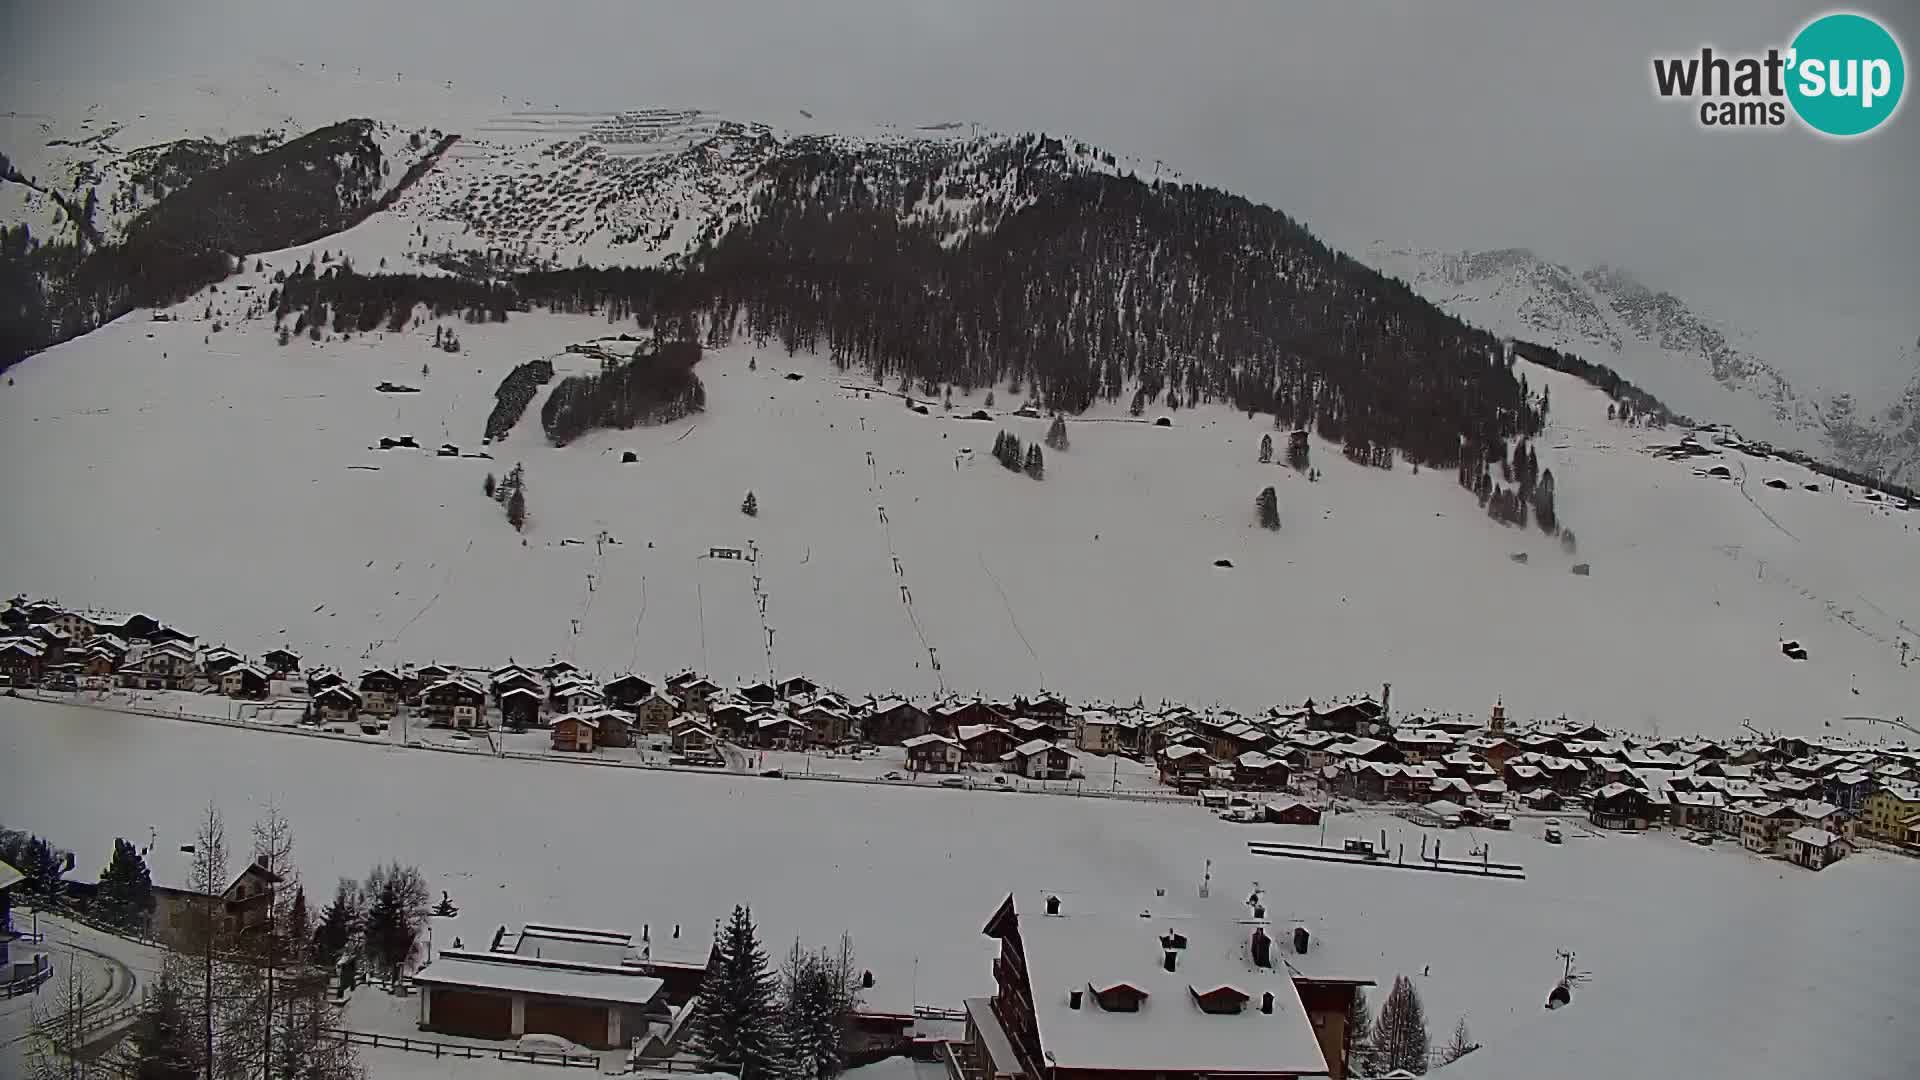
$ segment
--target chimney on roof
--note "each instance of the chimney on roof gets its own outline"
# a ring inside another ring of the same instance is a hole
[[[1177,970],[1177,958],[1178,954],[1177,950],[1171,949],[1166,949],[1163,953],[1163,969],[1168,972],[1173,972]]]
[[[1310,933],[1305,927],[1296,927],[1293,933],[1293,944],[1296,953],[1303,955],[1308,952],[1310,943]]]
[[[1270,968],[1274,965],[1271,950],[1272,942],[1262,927],[1256,927],[1253,932],[1250,944],[1251,951],[1254,962],[1258,967]]]
[[[1262,998],[1261,1011],[1265,1014],[1271,1015],[1274,1011],[1275,999],[1275,995],[1271,992],[1264,992]]]
[[[874,987],[875,983],[875,977],[871,969],[865,969],[862,974],[861,985],[863,989],[870,989]]]
[[[1070,992],[1069,1005],[1071,1009],[1078,1010],[1082,1007],[1083,991],[1076,989]]]
[[[1048,895],[1046,898],[1046,913],[1049,915],[1056,915],[1060,914],[1061,903],[1060,898],[1056,895]]]
[[[1164,949],[1183,949],[1187,947],[1188,941],[1185,935],[1170,929],[1167,934],[1163,935],[1160,940]]]
[[[1255,904],[1252,910],[1253,918],[1257,920],[1265,919],[1266,915],[1266,910],[1263,904]]]

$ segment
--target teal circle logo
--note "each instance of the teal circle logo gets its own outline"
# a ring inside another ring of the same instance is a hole
[[[1842,137],[1860,136],[1880,126],[1896,112],[1904,91],[1904,59],[1897,41],[1887,29],[1871,18],[1853,13],[1836,13],[1819,17],[1802,28],[1791,43],[1792,57],[1787,94],[1794,110],[1805,124],[1826,135]]]

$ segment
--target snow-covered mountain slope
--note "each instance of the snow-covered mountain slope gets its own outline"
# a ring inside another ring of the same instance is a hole
[[[1787,348],[1696,311],[1675,295],[1647,287],[1626,270],[1601,265],[1578,272],[1524,249],[1446,252],[1402,248],[1382,243],[1369,251],[1369,264],[1404,281],[1445,310],[1496,333],[1535,341],[1609,366],[1686,415],[1733,425],[1749,437],[1835,459],[1855,468],[1911,483],[1917,446],[1904,434],[1901,414],[1887,415],[1877,401],[1872,409],[1858,409],[1854,398],[1876,396],[1852,384],[1832,385],[1780,361]],[[1898,365],[1920,384],[1920,368],[1909,362]]]
[[[1783,463],[1730,454],[1682,465],[1644,452],[1676,437],[1613,426],[1600,393],[1543,368],[1527,375],[1553,392],[1549,431],[1536,443],[1580,548],[1492,523],[1448,472],[1367,469],[1316,443],[1321,483],[1255,458],[1269,423],[1217,408],[1179,410],[1168,429],[1098,409],[1069,423],[1071,450],[1048,455],[1044,482],[1000,470],[987,453],[999,428],[1038,441],[1047,421],[1007,416],[1022,398],[1000,387],[991,423],[958,419],[985,404],[984,390],[920,416],[890,392],[811,357],[731,346],[701,361],[707,412],[664,428],[597,433],[555,450],[539,432],[539,399],[488,459],[433,456],[442,441],[476,452],[499,379],[517,362],[550,356],[562,375],[598,364],[564,348],[611,332],[596,317],[517,314],[506,324],[455,325],[464,351],[436,352],[431,328],[277,347],[267,322],[242,319],[275,270],[308,257],[291,250],[168,312],[169,322],[138,313],[23,362],[0,394],[0,456],[24,464],[0,478],[9,524],[0,587],[103,608],[149,611],[252,653],[285,642],[317,662],[494,661],[563,655],[601,672],[702,666],[721,678],[803,670],[852,690],[1013,692],[1042,686],[1084,697],[1230,703],[1244,708],[1393,686],[1395,706],[1481,712],[1498,696],[1518,715],[1567,715],[1621,727],[1729,734],[1741,723],[1816,733],[1824,718],[1909,712],[1920,668],[1902,668],[1898,650],[1920,624],[1915,518]],[[523,461],[531,520],[523,538],[480,488]],[[1269,483],[1278,489],[1283,529],[1255,528],[1252,500]],[[403,434],[429,450],[372,450],[381,437]],[[708,557],[712,548],[758,549],[758,563]],[[1808,646],[1804,664],[1782,657],[1781,636]],[[1718,460],[1745,484],[1696,475]],[[381,381],[419,386],[418,394],[380,393]],[[760,515],[739,513],[753,490]]]

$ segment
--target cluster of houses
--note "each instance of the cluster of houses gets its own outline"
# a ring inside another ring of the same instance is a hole
[[[1660,824],[1739,839],[1745,847],[1817,869],[1843,856],[1860,836],[1920,847],[1920,750],[1826,744],[1801,739],[1679,740],[1616,734],[1596,725],[1568,721],[1513,727],[1498,703],[1487,718],[1390,715],[1389,694],[1247,714],[1176,707],[1077,707],[1057,695],[917,701],[890,696],[855,699],[799,675],[726,687],[690,670],[658,681],[634,672],[599,681],[566,660],[481,670],[437,664],[365,670],[353,677],[327,667],[303,671],[301,657],[279,648],[252,660],[226,647],[199,647],[193,637],[146,615],[110,616],[21,599],[0,610],[0,676],[15,685],[203,691],[244,699],[298,700],[309,721],[325,725],[383,723],[403,712],[434,727],[547,731],[554,750],[583,753],[664,739],[689,764],[718,764],[720,745],[779,750],[898,746],[910,771],[933,774],[995,768],[1041,781],[1083,776],[1091,759],[1115,754],[1153,765],[1162,783],[1180,791],[1314,791],[1349,800],[1422,804],[1445,819],[1474,823],[1513,809],[1581,809],[1597,828],[1644,829]]]

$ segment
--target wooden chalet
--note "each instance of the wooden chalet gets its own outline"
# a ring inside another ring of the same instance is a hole
[[[856,725],[862,738],[876,745],[894,745],[916,736],[928,733],[932,719],[927,712],[907,700],[898,698],[881,698],[873,701]]]
[[[1616,783],[1607,785],[1594,793],[1590,805],[1589,820],[1596,827],[1621,830],[1645,830],[1660,816],[1660,811],[1646,790]]]
[[[358,686],[364,712],[377,716],[390,717],[396,713],[402,702],[402,680],[398,674],[386,668],[376,668],[362,673]]]
[[[936,733],[926,733],[905,739],[902,744],[906,752],[906,765],[910,772],[951,773],[960,771],[964,756],[964,749],[958,740]]]
[[[278,676],[288,676],[298,673],[301,667],[301,659],[299,655],[284,648],[273,648],[262,655],[262,663],[269,673]]]
[[[655,693],[656,687],[652,682],[637,674],[626,673],[604,684],[602,688],[603,700],[608,706],[634,712],[642,702]]]
[[[568,713],[555,717],[549,725],[552,750],[585,753],[594,750],[598,741],[599,720],[578,714]]]

